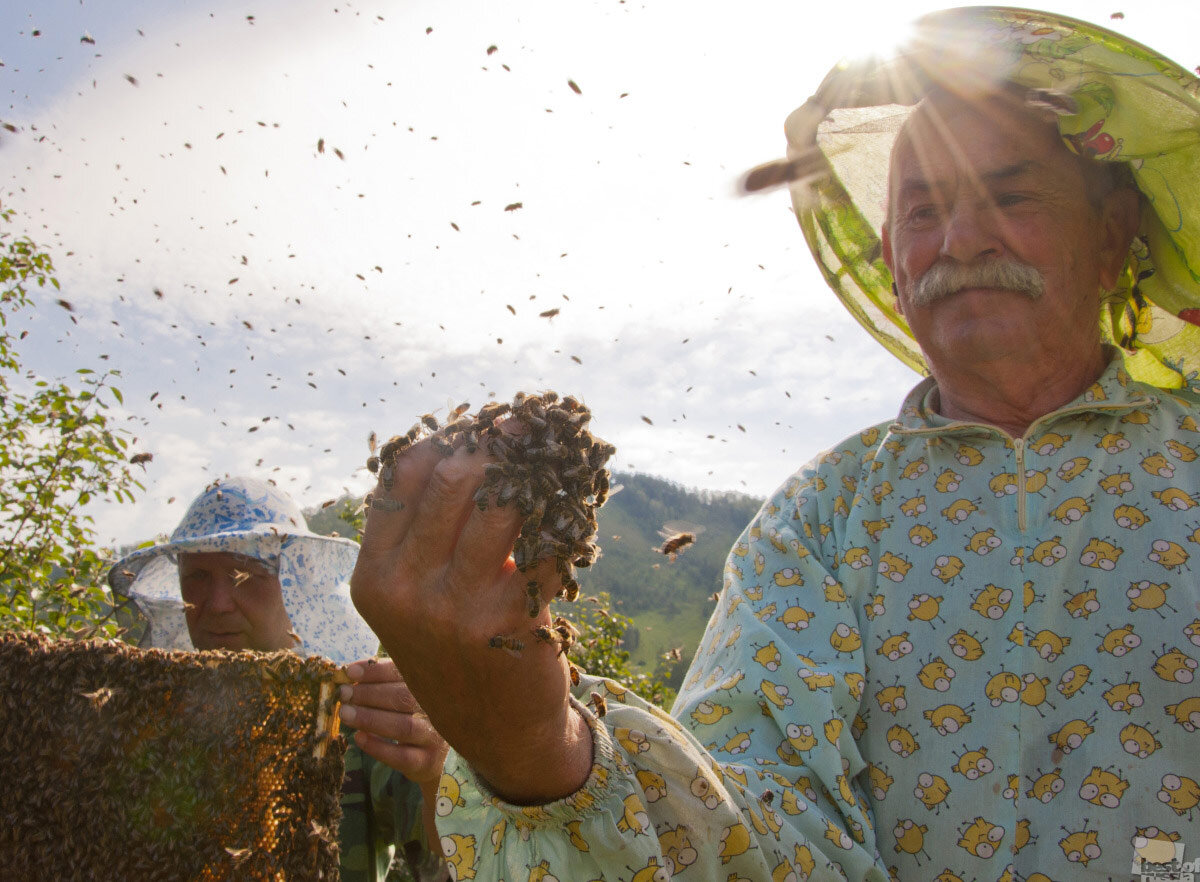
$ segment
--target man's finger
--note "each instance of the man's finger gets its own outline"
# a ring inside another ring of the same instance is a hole
[[[346,672],[355,683],[380,683],[397,681],[403,683],[403,677],[396,668],[393,660],[386,657],[373,657],[356,661],[347,666]]]
[[[400,772],[412,780],[418,782],[432,780],[441,774],[444,756],[441,752],[432,751],[427,748],[395,743],[361,730],[355,733],[355,742],[362,750],[375,759]]]
[[[483,466],[488,458],[481,450],[473,454],[458,453],[443,459],[433,467],[426,484],[411,528],[403,538],[402,553],[412,555],[425,566],[444,564],[449,560],[458,541],[461,528],[476,507],[473,497],[483,480]]]
[[[427,439],[412,446],[396,457],[393,465],[380,465],[379,478],[366,511],[367,516],[362,541],[362,551],[369,556],[389,553],[397,548],[412,524],[431,472],[443,458]]]
[[[376,684],[362,683],[342,687],[342,704],[351,704],[360,708],[373,708],[400,713],[414,713],[420,706],[405,685],[393,682]]]

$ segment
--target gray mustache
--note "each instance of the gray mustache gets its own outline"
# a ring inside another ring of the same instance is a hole
[[[1017,291],[1037,300],[1044,294],[1045,280],[1037,269],[1013,259],[999,258],[971,264],[964,264],[953,262],[940,262],[933,265],[914,283],[910,296],[912,303],[917,306],[925,306],[966,288],[994,288]]]

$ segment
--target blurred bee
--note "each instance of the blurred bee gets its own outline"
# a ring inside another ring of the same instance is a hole
[[[527,610],[530,618],[535,618],[540,611],[541,607],[540,584],[535,580],[529,580],[527,583],[526,592],[528,605]]]
[[[588,704],[593,707],[598,717],[604,717],[607,712],[607,702],[603,695],[597,692],[592,692],[589,699]]]
[[[518,658],[524,647],[524,642],[515,637],[509,636],[495,635],[489,639],[488,644],[490,648],[501,649]]]

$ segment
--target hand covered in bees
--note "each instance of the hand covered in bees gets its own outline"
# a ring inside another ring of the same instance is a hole
[[[346,671],[354,683],[340,687],[341,708],[339,714],[345,724],[354,728],[354,741],[364,752],[422,786],[431,785],[435,794],[448,747],[416,700],[391,658],[361,660],[350,665]]]
[[[600,468],[613,449],[581,429],[590,414],[570,398],[556,407],[551,393],[535,398],[518,396],[507,419],[508,405],[487,405],[467,428],[455,423],[422,440],[420,429],[392,439],[368,465],[381,476],[373,496],[390,501],[371,505],[352,585],[352,600],[383,643],[434,726],[500,797],[514,803],[537,804],[566,796],[582,786],[591,768],[591,737],[586,722],[569,704],[570,674],[564,646],[573,639],[572,628],[549,612],[548,601],[559,594],[575,594],[574,567],[588,565],[595,556],[593,510],[607,492],[607,472]]]

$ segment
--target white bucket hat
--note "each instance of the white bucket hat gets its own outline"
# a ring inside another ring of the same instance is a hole
[[[149,630],[143,644],[166,649],[193,649],[184,614],[178,574],[179,552],[219,552],[241,554],[260,560],[278,573],[284,606],[295,632],[303,642],[295,650],[302,655],[320,655],[342,665],[376,654],[379,641],[357,612],[350,599],[348,582],[360,547],[349,539],[319,535],[308,530],[300,509],[288,495],[270,483],[252,478],[230,477],[210,484],[193,502],[167,542],[136,551],[115,564],[108,573],[108,582],[118,600],[129,598],[149,620]]]

